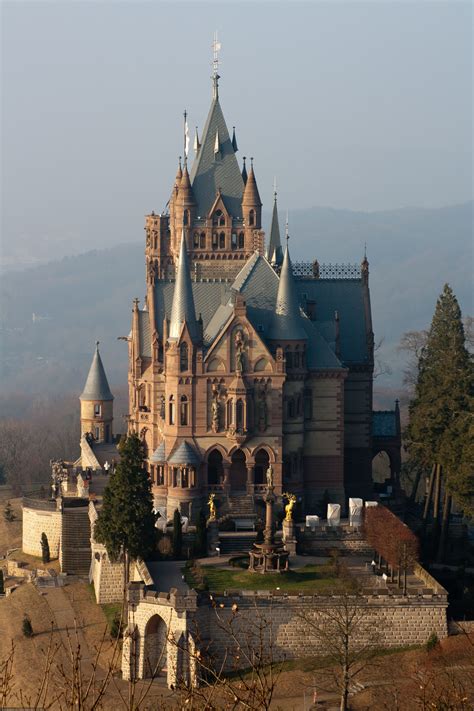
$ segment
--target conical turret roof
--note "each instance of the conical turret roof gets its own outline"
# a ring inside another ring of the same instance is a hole
[[[114,399],[109,387],[107,379],[97,343],[96,348],[83,392],[80,397],[80,400],[89,401],[109,401]]]
[[[307,335],[302,322],[303,317],[300,309],[298,296],[292,270],[292,265],[287,245],[285,252],[280,277],[271,334],[271,339],[292,340],[307,340]]]
[[[171,339],[178,339],[180,335],[183,323],[186,322],[190,334],[193,341],[198,339],[198,334],[192,286],[189,270],[189,265],[184,232],[183,228],[174,292],[172,304],[168,338]]]
[[[242,205],[247,206],[261,206],[262,204],[260,198],[253,167],[252,163],[245,186],[244,192],[243,194]]]
[[[181,179],[179,185],[179,197],[183,205],[195,205],[195,201],[192,188],[188,171],[186,163],[185,162],[184,168]]]
[[[268,260],[272,264],[281,265],[283,259],[283,255],[280,238],[279,222],[278,218],[277,199],[275,192],[270,235],[270,237],[266,255]]]

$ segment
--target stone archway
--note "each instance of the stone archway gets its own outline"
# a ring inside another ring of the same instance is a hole
[[[218,485],[222,483],[224,470],[223,469],[223,457],[221,453],[218,449],[213,449],[209,454],[207,460],[207,474],[208,484],[213,486]]]
[[[160,672],[166,670],[167,666],[167,640],[168,632],[166,623],[161,616],[155,614],[149,620],[145,628],[144,639],[144,678],[154,677],[158,676]]]
[[[260,485],[266,483],[266,472],[269,466],[270,460],[268,452],[264,449],[259,449],[255,455],[254,477],[254,481],[255,485]]]
[[[232,455],[231,459],[230,474],[230,487],[233,492],[246,492],[247,475],[246,458],[245,454],[241,449],[237,449]]]

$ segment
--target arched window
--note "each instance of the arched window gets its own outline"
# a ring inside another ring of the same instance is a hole
[[[225,233],[223,232],[221,232],[219,236],[219,246],[221,249],[225,249]]]
[[[227,428],[231,427],[233,423],[233,403],[232,399],[229,399],[226,404],[226,412]]]
[[[188,426],[188,410],[189,406],[187,397],[183,395],[180,400],[180,426]]]
[[[285,351],[285,356],[287,370],[293,367],[293,354],[289,346],[286,346]]]
[[[188,370],[188,345],[186,342],[182,342],[180,346],[180,371],[182,372]]]
[[[255,212],[252,208],[249,213],[249,225],[252,226],[255,224]]]
[[[214,214],[213,215],[212,222],[213,226],[225,226],[225,217],[221,210],[216,210]]]
[[[237,247],[237,233],[233,232],[232,231],[231,238],[231,247],[232,249],[236,249]]]
[[[243,249],[244,247],[244,233],[242,232],[240,232],[238,238],[238,247],[239,249]]]
[[[172,394],[169,399],[169,424],[174,426],[175,422],[175,406],[174,397]]]
[[[193,244],[194,248],[198,248],[199,246],[199,235],[196,231],[193,236]]]
[[[200,248],[204,249],[206,246],[206,235],[203,231],[200,235]]]
[[[242,400],[238,399],[236,403],[236,430],[240,431],[244,430],[244,405]]]

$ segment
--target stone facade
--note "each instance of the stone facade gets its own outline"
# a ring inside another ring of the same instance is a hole
[[[42,557],[41,536],[43,532],[47,535],[50,551],[51,558],[55,559],[59,558],[62,526],[61,517],[62,515],[56,501],[33,499],[32,500],[24,499],[22,510],[23,529],[22,548],[23,552],[30,555]]]

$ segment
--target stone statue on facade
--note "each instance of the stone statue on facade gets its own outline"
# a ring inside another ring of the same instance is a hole
[[[215,493],[211,493],[209,497],[208,503],[209,509],[209,521],[216,521],[217,517],[216,507],[215,500]]]
[[[235,357],[235,371],[238,373],[242,373],[244,369],[244,359],[243,346],[244,348],[242,333],[239,331],[236,336],[235,343],[236,354]]]
[[[271,464],[267,468],[266,472],[267,490],[272,491],[274,487],[273,468]]]
[[[293,519],[293,509],[296,503],[296,495],[289,493],[284,493],[282,496],[288,500],[288,502],[285,507],[285,521],[291,522]]]
[[[216,434],[219,430],[220,423],[219,420],[219,411],[218,392],[216,388],[213,392],[213,398],[211,404],[211,423],[212,431]]]

